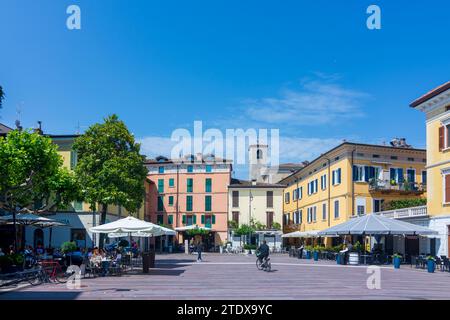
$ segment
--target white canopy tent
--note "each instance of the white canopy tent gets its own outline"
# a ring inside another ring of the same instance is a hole
[[[129,216],[128,217],[109,223],[90,228],[90,231],[94,233],[104,233],[108,234],[113,233],[125,233],[144,232],[153,233],[160,232],[164,232],[161,226]]]

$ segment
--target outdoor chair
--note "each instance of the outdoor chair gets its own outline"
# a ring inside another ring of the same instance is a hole
[[[448,258],[444,256],[444,259],[442,259],[443,265],[442,263],[443,271],[445,271],[449,272],[450,270],[450,262]]]
[[[436,268],[437,269],[441,270],[439,271],[444,271],[443,262],[441,258],[436,256],[435,258]]]

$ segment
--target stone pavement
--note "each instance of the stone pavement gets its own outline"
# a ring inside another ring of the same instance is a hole
[[[27,287],[0,294],[0,300],[11,299],[168,299],[296,299],[304,300],[309,299],[450,299],[450,273],[437,271],[433,274],[403,265],[399,271],[390,266],[384,266],[380,268],[381,289],[368,289],[367,280],[371,275],[366,266],[341,266],[325,261],[300,260],[279,254],[271,256],[272,273],[256,270],[255,256],[206,254],[203,262],[197,263],[193,255],[173,254],[171,255],[157,255],[157,266],[147,274],[137,272],[119,277],[102,277],[90,279],[82,279],[80,289],[71,290],[60,284],[47,284],[34,287]]]

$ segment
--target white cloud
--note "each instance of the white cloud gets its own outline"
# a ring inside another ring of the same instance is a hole
[[[142,138],[136,140],[141,144],[141,153],[147,156],[147,158],[154,158],[159,155],[170,156],[172,147],[174,146],[176,142],[171,141],[170,137],[149,136]]]
[[[333,148],[342,143],[344,141],[341,139],[329,138],[325,139],[315,138],[284,137],[283,137],[280,137],[280,163],[287,162],[293,162],[298,163],[306,160],[310,161]]]
[[[277,97],[270,97],[254,99],[246,99],[242,101],[241,109],[247,117],[245,118],[258,122],[270,124],[281,124],[289,126],[296,125],[322,125],[331,123],[338,120],[344,120],[363,116],[364,115],[361,109],[361,100],[368,94],[345,88],[335,82],[334,78],[328,80],[323,78],[319,80],[308,80],[302,81],[299,89],[282,89]]]

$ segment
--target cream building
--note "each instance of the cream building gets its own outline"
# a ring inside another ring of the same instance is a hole
[[[265,238],[270,246],[281,247],[281,237],[282,231],[278,229],[282,226],[282,212],[283,208],[282,199],[284,185],[278,184],[261,183],[261,182],[232,179],[231,183],[228,188],[228,220],[240,226],[244,224],[259,224],[265,226],[255,234],[251,241],[253,244],[257,244]],[[242,240],[234,237],[231,230],[229,230],[229,239],[235,245]]]

